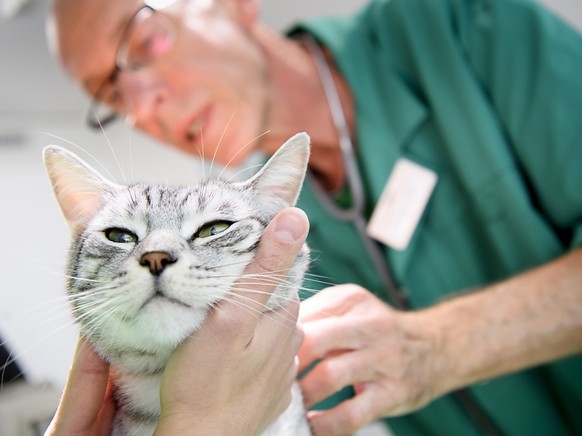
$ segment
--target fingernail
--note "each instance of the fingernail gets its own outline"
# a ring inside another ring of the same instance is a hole
[[[286,243],[293,243],[302,238],[305,230],[305,226],[304,219],[299,215],[304,213],[298,209],[294,209],[285,212],[277,218],[275,225],[274,232],[279,241]]]

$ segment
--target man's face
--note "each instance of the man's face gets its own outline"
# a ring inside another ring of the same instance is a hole
[[[257,145],[255,139],[265,131],[268,103],[268,85],[266,65],[260,49],[249,33],[251,25],[237,14],[236,0],[182,0],[169,7],[153,13],[162,14],[174,31],[171,46],[150,64],[138,70],[123,69],[117,76],[116,87],[120,92],[124,108],[139,128],[159,139],[192,154],[215,160],[223,164],[239,164]],[[138,1],[105,0],[98,2],[91,0],[70,0],[67,7],[56,11],[59,34],[59,55],[66,69],[92,95],[102,88],[114,70],[118,48],[125,28],[135,14],[144,4]]]

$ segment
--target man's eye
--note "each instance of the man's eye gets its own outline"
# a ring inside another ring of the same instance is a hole
[[[142,32],[137,32],[129,42],[126,63],[128,69],[137,70],[149,66],[159,57],[168,51],[173,46],[173,41],[165,28],[158,26],[152,25]]]
[[[106,237],[111,241],[117,243],[133,243],[137,242],[138,238],[134,233],[128,230],[119,228],[111,228],[104,231]]]
[[[161,29],[156,29],[145,38],[142,44],[142,53],[146,60],[152,61],[159,56],[165,53],[171,46],[171,42],[168,37]]]
[[[122,96],[120,91],[116,84],[110,84],[107,88],[101,95],[100,100],[105,104],[113,109],[118,108],[122,106]]]
[[[196,233],[195,237],[204,238],[216,235],[225,231],[230,227],[232,223],[224,221],[218,221],[206,225],[200,228],[200,230]]]

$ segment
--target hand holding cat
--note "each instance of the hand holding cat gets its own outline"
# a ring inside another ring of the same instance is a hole
[[[80,338],[64,392],[57,412],[45,435],[89,435],[94,436],[109,435],[115,411],[115,406],[109,381],[109,365],[101,359],[85,339]]]
[[[353,384],[356,393],[354,397],[327,411],[311,411],[308,416],[310,424],[315,434],[336,435],[348,434],[383,416],[393,416],[412,411],[427,403],[436,393],[427,391],[431,377],[428,363],[432,364],[433,350],[430,335],[427,328],[419,329],[415,314],[396,311],[364,289],[355,285],[342,285],[325,289],[302,303],[300,318],[305,334],[304,343],[299,353],[300,373],[317,360],[323,359],[301,382],[306,407],[310,407],[345,387]]]
[[[303,336],[296,325],[299,308],[298,299],[283,308],[257,316],[273,292],[275,284],[258,281],[250,292],[239,291],[240,301],[224,301],[211,313],[202,329],[175,352],[167,366],[162,380],[161,395],[162,413],[156,434],[194,434],[191,429],[196,428],[196,434],[256,434],[265,428],[287,408],[291,400],[291,387],[297,375],[297,365],[295,357]],[[256,258],[239,281],[248,287],[249,279],[271,272],[284,273],[293,263],[307,236],[308,222],[304,212],[293,208],[284,210],[275,217],[264,233]]]

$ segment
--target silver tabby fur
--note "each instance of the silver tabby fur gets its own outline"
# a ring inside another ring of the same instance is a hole
[[[73,312],[83,334],[92,344],[98,353],[111,363],[118,407],[112,434],[143,436],[153,433],[160,413],[159,390],[161,375],[171,354],[187,337],[200,328],[212,307],[229,296],[231,287],[254,257],[259,240],[267,224],[282,208],[294,205],[302,185],[309,155],[309,136],[298,134],[285,143],[255,176],[245,182],[233,183],[211,180],[196,186],[173,187],[138,184],[128,186],[111,183],[71,152],[56,146],[48,146],[44,152],[45,165],[60,207],[71,227],[73,238],[68,265],[68,292],[72,302]],[[282,436],[310,435],[299,390],[295,385],[293,404],[264,434]],[[269,308],[281,306],[298,290],[308,265],[308,251],[306,246],[286,278],[282,279],[268,304]],[[145,253],[166,252],[172,261],[157,276],[139,261]],[[201,228],[215,222],[226,222],[231,225],[220,233],[206,237],[195,237]],[[107,237],[107,229],[125,229],[136,238],[125,242],[114,242]]]

